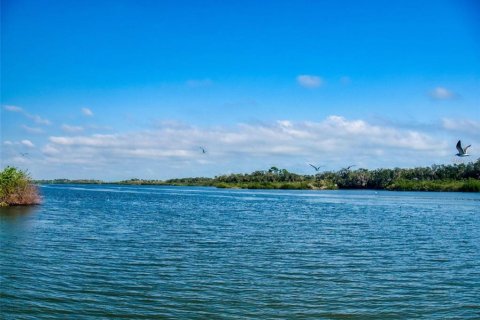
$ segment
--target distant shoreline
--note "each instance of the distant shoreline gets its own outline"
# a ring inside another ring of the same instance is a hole
[[[226,184],[218,185],[208,184],[168,183],[164,182],[160,183],[151,183],[105,182],[93,183],[85,182],[81,182],[73,180],[67,182],[39,181],[34,182],[38,185],[49,185],[53,184],[58,185],[66,184],[87,185],[112,185],[135,186],[186,186],[211,187],[221,189],[247,189],[252,190],[256,189],[273,190],[353,190],[369,190],[376,191],[380,190],[389,191],[414,191],[437,192],[480,192],[480,180],[476,179],[462,181],[445,181],[441,182],[421,181],[402,181],[403,185],[398,185],[394,184],[389,187],[381,189],[369,188],[331,188],[303,187],[293,184],[269,185],[260,184],[256,185],[249,184],[239,185],[233,185]]]
[[[423,191],[466,192],[480,192],[480,160],[466,164],[444,165],[434,165],[430,167],[422,167],[410,169],[381,169],[369,170],[360,168],[356,170],[342,169],[336,172],[330,171],[320,172],[314,175],[302,175],[290,172],[285,169],[279,169],[275,167],[262,171],[257,171],[247,174],[234,174],[218,176],[213,178],[203,177],[161,180],[133,179],[114,182],[105,182],[100,180],[86,179],[69,179],[35,180],[36,184],[92,184],[131,185],[188,186],[206,186],[220,188],[255,189],[319,190],[360,190]]]

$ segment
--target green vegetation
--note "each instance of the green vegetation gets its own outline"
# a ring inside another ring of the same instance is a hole
[[[73,180],[62,178],[64,179],[41,180],[35,180],[34,183],[39,184],[103,184],[104,182],[100,180],[88,179],[77,179]]]
[[[381,169],[371,170],[363,169],[351,170],[343,169],[336,172],[328,171],[312,175],[301,175],[273,167],[266,171],[258,171],[248,174],[234,174],[218,176],[212,179],[206,178],[196,178],[174,179],[162,182],[162,184],[201,186],[212,186],[223,188],[268,189],[318,189],[322,190],[329,189],[369,189],[415,191],[449,191],[480,192],[480,159],[473,163],[449,165],[434,165],[430,167],[422,167],[410,169]]]
[[[163,181],[159,180],[147,180],[143,179],[133,178],[134,179],[125,180],[117,182],[113,182],[113,184],[119,184],[138,185],[160,185],[164,184]]]
[[[393,183],[387,187],[388,190],[407,191],[411,190],[422,191],[448,191],[471,192],[480,192],[480,180],[476,179],[469,179],[467,180],[462,180],[458,181],[452,180],[424,180],[420,181],[410,180],[398,180]]]
[[[29,205],[37,204],[41,202],[39,197],[37,187],[32,184],[29,174],[26,172],[13,167],[7,167],[2,171],[0,173],[0,206]]]
[[[234,188],[257,189],[337,189],[336,185],[331,181],[324,179],[317,179],[315,176],[303,175],[292,173],[285,169],[280,169],[276,167],[273,167],[266,171],[258,171],[248,174],[235,174],[218,176],[213,179],[211,185],[223,188]]]
[[[160,184],[200,186],[211,186],[223,188],[268,189],[317,189],[321,190],[330,189],[369,189],[415,191],[447,191],[480,192],[480,160],[466,164],[444,165],[434,165],[430,167],[422,167],[410,169],[403,169],[399,168],[370,170],[364,169],[351,170],[343,169],[336,172],[328,171],[312,175],[299,175],[277,167],[273,167],[266,171],[258,171],[248,174],[234,174],[218,176],[214,178],[195,178],[175,179],[164,181]]]
[[[217,178],[196,177],[194,178],[184,178],[170,179],[165,181],[161,181],[159,184],[169,185],[184,186],[215,186],[215,179]]]
[[[312,175],[303,175],[292,173],[285,169],[280,169],[272,166],[269,170],[256,171],[248,174],[234,174],[217,176],[213,178],[201,177],[164,180],[146,180],[138,178],[116,182],[113,184],[142,185],[207,186],[222,188],[267,189],[304,189],[323,190],[346,189],[368,189],[414,191],[445,191],[480,192],[480,158],[476,161],[465,164],[443,165],[434,165],[430,167],[422,167],[406,169],[401,168],[368,170],[362,168],[355,170],[344,169],[337,171],[327,171]],[[48,181],[47,183],[90,183],[100,184],[104,182],[97,180],[76,180],[58,179]]]

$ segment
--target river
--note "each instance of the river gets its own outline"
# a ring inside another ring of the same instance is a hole
[[[41,187],[44,203],[34,208],[0,208],[0,312],[3,319],[260,319],[480,319],[480,193],[440,193],[369,191],[234,190],[193,187],[87,185],[46,185]]]

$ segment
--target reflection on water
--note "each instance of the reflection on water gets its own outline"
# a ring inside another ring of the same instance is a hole
[[[0,207],[0,220],[10,221],[14,221],[29,218],[29,216],[33,214],[39,210],[39,206],[11,206],[7,207]]]

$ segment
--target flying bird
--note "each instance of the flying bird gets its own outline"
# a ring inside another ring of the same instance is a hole
[[[201,147],[199,147],[201,150],[203,155],[204,153],[205,155],[206,151],[205,148]]]
[[[26,157],[30,154],[26,152],[22,152],[19,154],[23,157]]]
[[[351,170],[349,169],[353,167],[357,165],[351,165],[343,169],[347,170]]]
[[[312,164],[308,163],[311,167],[315,169],[316,172],[317,170],[317,173],[320,169],[321,168],[325,166],[316,166]]]
[[[459,152],[455,155],[461,157],[469,156],[468,152],[467,154],[467,149],[472,146],[470,145],[469,145],[462,149],[461,140],[459,140],[456,145],[456,148],[458,151]]]

